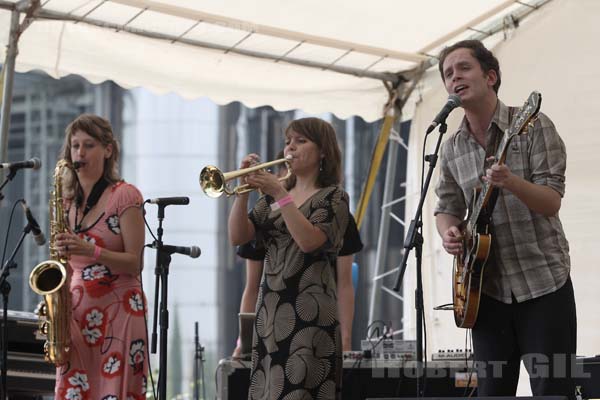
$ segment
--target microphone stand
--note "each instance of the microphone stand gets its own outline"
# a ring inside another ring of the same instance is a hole
[[[7,395],[7,366],[8,344],[8,302],[11,286],[7,280],[10,274],[10,269],[16,268],[17,264],[14,259],[23,242],[25,237],[32,229],[31,224],[28,223],[25,227],[14,250],[0,272],[0,291],[2,295],[3,303],[2,329],[1,336],[2,349],[1,350],[1,370],[0,399],[5,400]]]
[[[2,193],[2,189],[15,177],[17,169],[9,168],[9,172],[0,186],[0,203],[4,198],[4,197]]]
[[[437,163],[439,149],[441,145],[443,135],[448,128],[444,120],[439,126],[439,130],[440,134],[433,154],[425,155],[425,161],[429,162],[429,167],[415,215],[410,224],[404,243],[404,252],[400,270],[393,290],[398,292],[407,266],[407,262],[411,249],[415,248],[416,266],[416,281],[415,298],[416,320],[416,336],[417,352],[416,356],[417,374],[417,397],[423,397],[423,381],[420,379],[423,375],[423,315],[424,311],[423,298],[422,267],[422,250],[423,246],[422,225],[422,214],[423,206],[434,170]]]
[[[204,347],[200,345],[198,334],[198,323],[196,320],[195,325],[195,350],[194,357],[193,378],[194,386],[193,384],[194,393],[193,400],[200,400],[199,391],[199,387],[200,381],[202,384],[202,389],[203,395],[202,399],[206,399],[204,380],[204,372],[203,361],[204,363],[203,355]]]
[[[158,216],[159,226],[157,230],[157,239],[153,244],[156,249],[155,286],[154,314],[151,350],[152,354],[156,354],[156,341],[157,335],[156,331],[158,307],[156,305],[158,304],[159,288],[160,290],[160,342],[159,365],[158,394],[158,400],[167,400],[166,386],[167,378],[167,338],[169,316],[167,300],[168,296],[168,281],[169,265],[171,261],[171,255],[163,249],[162,235],[163,235],[162,221],[164,220],[164,209],[165,205],[158,205]]]

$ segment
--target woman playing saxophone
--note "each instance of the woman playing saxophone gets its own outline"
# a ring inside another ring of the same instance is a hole
[[[70,325],[71,345],[67,362],[57,369],[55,399],[109,399],[144,398],[148,366],[146,356],[147,337],[144,320],[145,306],[139,278],[141,263],[140,257],[144,242],[144,226],[141,207],[143,200],[139,190],[119,177],[118,170],[119,146],[113,135],[111,124],[106,119],[86,113],[73,120],[66,129],[66,135],[61,158],[78,168],[65,170],[62,181],[64,213],[68,231],[57,235],[55,245],[60,255],[68,258],[72,316]]]

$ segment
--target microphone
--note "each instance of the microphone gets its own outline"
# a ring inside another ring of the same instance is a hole
[[[148,202],[152,204],[156,204],[160,206],[175,205],[185,205],[189,204],[189,197],[162,197],[164,198],[159,198],[151,199],[146,202]]]
[[[162,250],[170,254],[176,253],[186,255],[192,258],[197,258],[201,255],[201,250],[198,246],[194,246],[186,247],[182,246],[162,245]],[[156,243],[151,244],[153,245],[148,246],[151,248],[156,249],[157,247]]]
[[[442,109],[436,116],[431,123],[427,129],[426,134],[430,133],[439,125],[445,122],[448,116],[453,110],[461,105],[461,100],[459,96],[455,94],[451,94],[448,98],[446,103]]]
[[[41,162],[39,158],[32,158],[32,159],[25,161],[20,161],[12,163],[2,163],[0,164],[0,168],[10,169],[11,170],[15,170],[29,168],[36,170],[40,168],[41,166]]]
[[[29,208],[24,200],[23,200],[21,204],[25,213],[26,218],[31,229],[35,241],[37,245],[42,246],[45,244],[46,240],[44,235],[40,228],[39,224],[33,216]]]

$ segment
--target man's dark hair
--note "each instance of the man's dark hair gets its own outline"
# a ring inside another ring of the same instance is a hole
[[[470,49],[473,56],[479,63],[483,71],[486,73],[493,69],[496,73],[497,77],[497,81],[493,87],[494,90],[497,94],[501,83],[501,74],[498,60],[491,51],[486,48],[480,40],[463,40],[443,49],[439,56],[439,69],[443,81],[445,81],[443,70],[443,65],[446,58],[450,53],[458,49],[463,48]]]

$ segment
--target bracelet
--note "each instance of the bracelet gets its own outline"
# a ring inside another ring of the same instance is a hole
[[[100,246],[96,245],[95,244],[94,252],[93,256],[94,260],[98,261],[101,254],[101,252],[102,248]]]
[[[273,211],[277,210],[291,203],[293,203],[293,200],[290,194],[287,194],[287,195],[283,197],[277,201],[273,202],[270,206]]]

